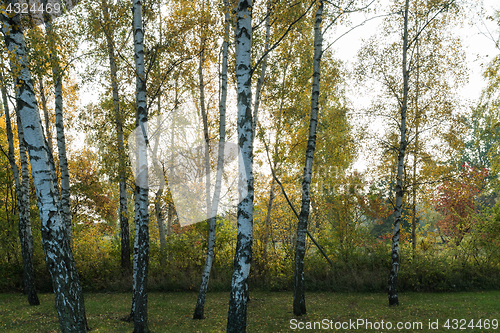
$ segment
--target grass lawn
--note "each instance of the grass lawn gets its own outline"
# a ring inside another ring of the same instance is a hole
[[[247,332],[324,332],[328,331],[349,332],[459,332],[500,332],[500,327],[494,328],[492,319],[500,320],[500,291],[453,293],[408,293],[400,294],[400,307],[389,308],[386,294],[376,293],[306,293],[306,302],[308,314],[299,319],[292,314],[292,292],[251,292],[248,307]],[[149,311],[149,328],[155,333],[166,332],[184,333],[195,332],[225,332],[229,293],[214,292],[208,294],[205,309],[206,320],[196,321],[191,319],[196,301],[197,293],[150,293],[148,305]],[[22,333],[35,332],[60,332],[52,294],[39,294],[41,305],[34,307],[28,305],[26,297],[19,294],[0,294],[0,332],[18,332]],[[85,294],[86,313],[92,332],[133,332],[133,324],[120,321],[129,312],[131,301],[131,294],[114,293],[110,294]],[[314,323],[325,319],[324,323],[328,322],[329,327],[305,329],[299,329],[308,322]],[[414,328],[398,330],[396,326],[398,322],[408,325],[418,322],[422,322],[422,329]],[[353,324],[362,319],[370,321],[373,326],[360,325],[356,331],[349,324],[349,319]],[[439,329],[429,329],[429,320],[434,323],[438,320]],[[387,322],[391,322],[393,329],[387,330]],[[449,318],[449,329],[443,326]],[[491,326],[485,329],[486,318]],[[481,318],[481,328],[477,325]],[[474,328],[470,327],[472,319]]]

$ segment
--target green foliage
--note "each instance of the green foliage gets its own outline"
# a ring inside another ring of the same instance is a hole
[[[111,237],[108,235],[109,227],[103,224],[86,223],[83,226],[79,225],[73,232],[72,248],[77,268],[80,274],[80,278],[83,288],[90,290],[103,290],[107,287],[108,283],[115,275],[119,267],[119,263],[118,256],[112,257],[112,247],[113,245]]]
[[[116,221],[117,201],[116,196],[113,195],[111,186],[100,173],[98,155],[87,149],[82,150],[75,152],[69,162],[70,176],[72,183],[71,190],[72,203],[71,207],[73,224],[101,222],[105,222],[111,225]]]

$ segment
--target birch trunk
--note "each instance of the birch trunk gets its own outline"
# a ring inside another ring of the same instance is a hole
[[[396,198],[394,227],[392,239],[391,269],[389,277],[388,286],[389,305],[399,305],[399,302],[397,292],[397,283],[399,268],[399,240],[403,198],[404,193],[402,180],[403,174],[405,152],[407,144],[406,137],[406,118],[408,94],[408,87],[409,75],[407,67],[408,32],[408,14],[409,0],[405,0],[403,45],[403,56],[402,71],[404,83],[403,90],[403,98],[400,111],[401,115],[400,135],[401,135],[398,157],[397,175],[395,193]]]
[[[166,236],[167,238],[171,236],[172,232],[173,221],[174,215],[174,206],[172,202],[173,201],[169,201],[168,206],[167,221]],[[171,257],[169,253],[169,255],[169,260]]]
[[[253,114],[253,124],[252,126],[253,132],[252,136],[255,140],[258,121],[258,114],[260,102],[260,97],[266,73],[267,67],[268,53],[264,57],[262,64],[260,76],[257,82],[256,89]],[[272,204],[274,197],[274,178],[272,183],[269,203],[267,213],[265,224],[265,231],[263,243],[263,263],[266,263],[265,258],[267,254],[268,227],[270,222],[270,216]],[[266,10],[266,31],[265,40],[264,53],[268,52],[269,49],[270,30],[271,26],[270,15],[270,4],[268,3]],[[258,267],[262,269],[259,269],[263,271],[262,267]]]
[[[264,58],[262,62],[262,66],[260,76],[257,82],[254,106],[253,129],[253,138],[255,138],[256,129],[258,124],[258,113],[260,101],[260,97],[262,88],[266,73],[268,56],[269,54],[267,53]],[[271,26],[270,19],[270,4],[268,3],[266,11],[267,11],[266,24],[266,31],[264,53],[268,52],[269,48],[270,30]]]
[[[252,31],[252,0],[239,0],[236,13],[237,19],[235,32],[236,42],[236,63],[238,124],[238,143],[240,151],[238,162],[239,176],[238,188],[239,192],[239,200],[237,218],[237,240],[232,280],[228,315],[227,332],[236,333],[246,333],[246,315],[248,296],[248,278],[252,254],[253,228],[253,202],[254,198],[253,177],[253,135],[251,85],[251,53]],[[242,197],[246,188],[246,196]]]
[[[23,284],[24,292],[28,297],[28,301],[30,305],[40,305],[35,286],[35,278],[33,266],[33,239],[31,229],[29,197],[29,172],[25,148],[23,145],[22,126],[18,123],[18,135],[20,146],[20,155],[22,175],[22,184],[18,167],[15,161],[14,145],[13,140],[13,133],[11,125],[10,112],[7,97],[7,92],[2,72],[0,72],[0,80],[2,84],[1,88],[2,92],[2,98],[6,120],[6,131],[8,142],[8,156],[15,182],[16,194],[18,203],[19,223],[19,234],[23,264]]]
[[[272,179],[267,210],[265,224],[265,229],[263,243],[263,266],[265,266],[267,262],[267,253],[268,241],[270,232],[271,216],[275,194],[274,194],[276,182],[273,176]],[[284,93],[282,93],[281,96],[277,128],[275,139],[275,143],[274,156],[278,156],[279,150],[279,146],[281,126],[282,120],[284,100]],[[286,77],[288,70],[289,62],[287,62],[283,71],[283,78],[281,88],[283,92],[285,87]],[[278,160],[274,159],[273,163],[272,170],[276,170],[278,164]]]
[[[271,222],[271,215],[275,194],[274,196],[275,186],[275,182],[274,177],[271,182],[271,186],[270,190],[268,203],[267,208],[265,224],[264,229],[264,238],[262,244],[263,242],[262,248],[263,246],[262,259],[262,268],[263,270],[267,270],[267,251],[269,235],[269,230]],[[273,166],[276,167],[276,161]]]
[[[416,179],[417,160],[418,138],[418,119],[416,120],[415,149],[414,154],[413,175],[413,179],[412,194],[413,198],[412,209],[412,231],[411,235],[412,239],[412,257],[415,261],[416,253],[416,246],[417,242],[416,229],[417,220],[416,222],[416,188],[417,190]]]
[[[155,177],[159,183],[159,187],[155,195],[154,203],[155,211],[155,215],[158,226],[160,242],[160,263],[162,267],[166,264],[164,255],[166,250],[165,230],[164,219],[164,215],[161,200],[164,190],[165,185],[164,178],[164,169],[160,167],[160,163],[158,160],[158,152],[160,135],[155,135],[155,143],[152,154]],[[158,104],[157,129],[161,128],[161,115],[160,94],[158,97]]]
[[[412,191],[413,199],[412,231],[412,257],[415,261],[416,253],[416,247],[417,243],[416,228],[417,221],[416,216],[416,207],[417,175],[418,149],[419,129],[420,115],[418,106],[419,96],[419,70],[420,66],[419,61],[420,57],[419,48],[419,42],[417,38],[416,43],[416,83],[415,110],[416,114],[415,125],[415,146],[414,150],[413,181]]]
[[[22,180],[21,187],[23,206],[18,213],[23,214],[24,226],[19,225],[19,232],[24,234],[25,243],[22,247],[24,252],[27,252],[26,257],[29,257],[28,265],[25,265],[25,272],[24,274],[27,279],[28,291],[27,289],[28,298],[30,305],[36,305],[40,304],[36,293],[35,284],[35,275],[32,263],[33,259],[33,241],[30,216],[29,187],[29,167],[27,154],[25,145],[24,144],[24,138],[23,129],[20,121],[18,119],[18,135],[20,146],[19,145]]]
[[[133,304],[134,332],[137,333],[149,332],[148,326],[147,305],[147,288],[149,256],[149,217],[148,208],[149,204],[148,195],[148,180],[147,147],[148,143],[147,132],[147,119],[148,115],[147,104],[145,67],[144,58],[144,35],[142,17],[142,4],[141,0],[133,0],[133,26],[135,58],[136,80],[136,101],[137,105],[136,122],[136,127],[138,128],[136,141],[137,145],[136,159],[137,161],[135,195],[135,233],[133,267]]]
[[[178,75],[175,81],[175,86],[174,111],[172,114],[170,145],[172,146],[169,164],[169,173],[170,177],[174,177],[174,164],[175,130],[176,117],[178,110],[179,100],[179,96]],[[174,212],[175,208],[172,195],[169,187],[168,190],[168,196],[169,200],[168,203],[167,224],[167,228],[166,233],[167,239],[172,234],[172,230],[174,217]],[[172,258],[172,253],[168,251],[168,259],[171,260]],[[167,183],[169,180],[167,178]]]
[[[294,291],[293,310],[294,314],[298,316],[306,314],[305,296],[304,267],[305,244],[310,203],[310,193],[313,159],[315,150],[317,126],[319,109],[320,77],[320,70],[323,38],[321,30],[321,26],[323,11],[323,2],[321,0],[315,17],[314,38],[313,79],[311,101],[311,112],[309,130],[309,136],[307,145],[302,187],[302,204],[298,222],[296,248],[295,261],[294,284]]]
[[[210,151],[209,153],[210,142],[208,124],[207,114],[206,109],[204,91],[204,78],[203,74],[204,54],[203,48],[200,54],[198,74],[199,72],[200,105],[200,108],[202,117],[205,145],[204,155],[205,161],[205,183],[206,199],[207,219],[211,218],[210,217],[211,197],[211,184],[210,182],[211,174]],[[204,42],[202,40],[202,45]]]
[[[67,230],[69,240],[71,241],[71,206],[70,193],[69,172],[67,158],[65,136],[64,130],[63,111],[62,80],[62,71],[60,67],[60,62],[58,56],[57,50],[53,42],[55,35],[51,21],[50,15],[44,15],[46,32],[48,37],[48,44],[50,55],[52,59],[52,72],[54,84],[55,104],[56,128],[60,172],[61,178],[61,213],[63,222]],[[42,0],[42,3],[46,8],[47,0]]]
[[[214,257],[215,240],[217,221],[217,214],[220,197],[224,160],[225,138],[225,118],[227,94],[227,66],[228,52],[229,30],[229,22],[230,18],[228,1],[224,0],[225,10],[225,33],[222,48],[223,57],[221,75],[221,94],[219,106],[220,119],[219,132],[219,140],[216,181],[211,209],[211,217],[209,221],[208,245],[207,250],[206,260],[202,276],[198,298],[193,317],[193,319],[204,319],[204,308],[207,290]],[[210,196],[210,191],[207,195]]]
[[[161,253],[160,256],[160,263],[164,268],[166,264],[165,253],[166,255],[166,245],[165,224],[164,211],[160,201],[164,191],[165,183],[165,171],[163,165],[161,171],[159,169],[159,166],[157,160],[157,151],[159,143],[159,135],[157,135],[155,145],[155,151],[153,155],[157,164],[155,167],[157,171],[157,176],[159,175],[160,187],[155,198],[155,212],[157,220],[159,232]],[[157,104],[158,111],[157,124],[157,128],[160,128],[161,124],[161,93],[159,89],[158,93]],[[162,29],[161,2],[158,2],[159,24],[159,41],[161,45],[163,43],[162,36]],[[161,57],[158,57],[158,71],[160,71],[160,65]],[[158,174],[158,172],[161,172],[161,175]]]
[[[179,102],[178,95],[178,77],[175,83],[175,97],[174,104],[175,102],[174,111],[172,115],[170,145],[171,143],[171,153],[169,165],[169,175],[173,177],[174,175],[174,149],[173,149],[175,141],[175,125],[176,115],[178,110],[177,107]],[[172,229],[174,214],[174,209],[173,198],[169,187],[169,200],[168,207],[167,224],[167,228],[166,232],[168,238],[172,233]],[[168,259],[172,258],[171,253],[168,253]],[[167,178],[167,183],[169,180]]]
[[[160,240],[160,263],[163,268],[166,264],[164,255],[166,251],[165,226],[164,224],[165,222],[163,210],[161,206],[161,198],[163,194],[164,190],[163,185],[158,190],[155,195],[155,199],[154,203],[155,209],[155,216],[158,224],[158,228]]]
[[[116,55],[115,57],[114,41],[109,26],[110,19],[107,1],[103,0],[103,4],[104,26],[107,44],[107,48],[110,68],[110,76],[113,98],[113,105],[116,133],[117,131],[119,168],[119,180],[120,202],[119,212],[120,226],[121,250],[121,264],[122,274],[127,275],[131,273],[129,227],[126,179],[126,171],[125,160],[126,156],[124,146],[123,121],[120,110],[117,72]]]
[[[45,125],[46,139],[48,143],[49,153],[53,156],[52,135],[50,128],[50,122],[48,112],[47,103],[44,89],[43,80],[44,79],[40,78],[39,82],[40,98],[41,96],[42,107],[44,115]]]
[[[83,296],[67,233],[67,229],[62,219],[60,210],[57,204],[57,194],[55,190],[47,147],[44,136],[30,71],[28,65],[24,36],[20,28],[19,16],[9,17],[1,13],[3,24],[2,28],[7,49],[14,57],[11,62],[11,71],[15,73],[16,95],[19,114],[24,133],[24,142],[29,152],[32,174],[36,192],[41,222],[43,244],[48,269],[51,274],[55,296],[56,308],[58,312],[60,328],[63,333],[70,332],[87,332]]]
[[[57,197],[58,207],[60,207],[60,203],[58,182],[58,178],[57,173],[55,167],[53,151],[52,138],[52,134],[50,130],[50,121],[47,107],[47,103],[44,90],[43,79],[41,78],[39,82],[39,86],[42,105],[44,115],[45,125],[45,133],[46,137],[45,138],[47,143],[49,158],[51,166],[51,172],[57,193],[58,193]]]

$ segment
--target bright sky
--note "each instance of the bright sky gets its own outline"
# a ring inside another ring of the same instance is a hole
[[[482,21],[471,17],[468,25],[467,23],[461,28],[457,28],[456,34],[461,37],[465,48],[469,78],[468,84],[461,89],[460,94],[463,98],[468,100],[472,103],[478,99],[485,84],[482,74],[485,67],[500,51],[495,48],[495,44],[489,37],[485,36],[489,31],[493,36],[498,38],[499,34],[498,26],[494,23],[485,19]],[[342,60],[348,68],[352,68],[357,59],[357,53],[362,43],[362,38],[368,38],[375,33],[384,18],[379,18],[369,21],[364,25],[350,32],[339,40],[332,46],[335,51],[336,56]],[[363,107],[369,106],[370,102],[370,97],[360,97],[357,91],[352,91],[347,94],[352,103],[353,108],[357,111]],[[493,14],[495,9],[500,11],[500,3],[496,0],[483,0],[485,17]],[[362,151],[359,158],[353,169],[362,170],[366,170],[368,157]],[[353,26],[362,22],[365,16],[360,14],[356,16],[353,14]],[[374,122],[371,127],[372,130],[377,130],[381,123]],[[341,35],[348,28],[344,28],[338,30],[337,35]],[[473,4],[479,6],[480,1],[474,1]],[[475,13],[477,18],[477,10],[470,10]]]
[[[461,91],[462,96],[473,101],[477,99],[485,85],[482,75],[484,67],[494,56],[500,52],[495,46],[491,39],[484,35],[489,30],[494,36],[498,36],[498,28],[493,22],[485,20],[482,22],[476,19],[474,24],[465,24],[463,28],[457,30],[457,34],[462,37],[464,46],[466,47],[467,59],[467,65],[469,69],[469,82]],[[350,32],[335,43],[332,47],[335,51],[336,56],[342,60],[348,68],[351,68],[356,60],[356,55],[358,50],[362,44],[362,39],[370,37],[375,32],[382,21],[382,17],[369,21],[364,25]],[[352,106],[356,109],[368,106],[371,98],[367,97],[360,98],[355,92],[350,92],[348,96],[352,102]],[[83,89],[81,96],[82,103],[87,103],[97,100],[99,90],[94,87],[90,89]],[[493,14],[495,8],[500,10],[500,5],[497,0],[484,0],[485,16]],[[364,154],[360,154],[359,160],[355,163],[354,168],[360,170],[366,169],[367,162],[367,158]],[[353,26],[363,21],[364,14],[352,15]],[[80,143],[83,145],[83,139],[82,134],[73,133],[76,137],[75,144]],[[344,27],[335,32],[334,36],[339,36],[348,29]],[[471,0],[473,4],[478,5],[479,1]],[[376,123],[371,126],[377,127]]]

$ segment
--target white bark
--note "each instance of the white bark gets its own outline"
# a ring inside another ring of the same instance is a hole
[[[406,0],[405,4],[404,19],[403,44],[403,61],[402,66],[403,82],[403,98],[400,110],[401,117],[400,134],[401,135],[398,156],[397,175],[395,191],[396,197],[394,226],[392,240],[391,267],[388,286],[389,305],[399,305],[397,290],[397,283],[399,268],[399,245],[400,229],[404,191],[403,190],[403,178],[405,151],[407,146],[406,135],[406,118],[408,94],[408,90],[409,72],[407,66],[408,36],[408,14],[409,0]]]
[[[44,79],[40,78],[39,83],[40,94],[44,116],[45,124],[45,133],[44,133],[47,144],[49,156],[49,159],[51,167],[51,173],[53,178],[55,189],[58,194],[57,197],[57,202],[59,208],[60,206],[60,199],[58,182],[58,178],[55,166],[53,155],[52,134],[50,130],[50,121],[47,107],[47,103],[45,95],[45,89],[43,84],[43,80]]]
[[[50,15],[45,15],[45,26],[48,39],[48,44],[50,55],[52,59],[52,75],[54,84],[55,104],[56,128],[59,161],[61,178],[61,196],[62,218],[68,234],[68,239],[71,240],[71,206],[70,193],[69,172],[67,158],[65,136],[64,129],[63,112],[62,79],[63,74],[61,69],[57,50],[52,40],[54,40],[54,30],[51,21]],[[42,3],[46,8],[47,0],[42,0]]]
[[[136,140],[137,145],[136,160],[135,213],[135,233],[133,267],[133,302],[134,332],[139,333],[148,332],[147,301],[147,292],[149,249],[149,217],[148,208],[149,204],[148,195],[149,190],[148,185],[148,175],[147,152],[148,141],[147,132],[147,119],[148,115],[146,95],[146,82],[144,56],[144,35],[142,17],[142,4],[141,0],[133,0],[133,26],[135,58],[136,80],[136,101],[137,105],[136,122],[136,127],[138,128]]]
[[[302,204],[298,222],[296,248],[295,261],[294,284],[294,293],[293,310],[294,314],[298,316],[306,314],[305,297],[304,265],[305,247],[305,242],[307,231],[307,227],[311,197],[310,195],[313,159],[315,150],[317,128],[319,109],[320,79],[320,70],[323,38],[321,29],[321,25],[323,12],[323,2],[321,0],[315,16],[314,40],[313,79],[311,101],[311,112],[309,130],[309,134],[307,146],[302,186]]]
[[[256,129],[258,125],[258,115],[260,100],[261,91],[265,77],[267,68],[267,62],[269,53],[267,53],[269,50],[270,28],[271,28],[270,17],[270,5],[269,2],[267,8],[266,27],[266,31],[264,52],[266,54],[263,59],[262,64],[260,76],[257,82],[256,89],[254,106],[253,127],[253,138],[255,138],[256,133]]]
[[[238,143],[240,151],[238,162],[239,174],[238,190],[239,194],[239,200],[237,218],[237,242],[235,255],[228,315],[227,332],[241,333],[246,332],[246,315],[248,296],[248,279],[252,254],[253,228],[253,201],[254,197],[253,178],[253,144],[251,82],[251,72],[252,10],[253,4],[251,0],[239,0],[236,13],[237,19],[235,32],[236,40],[236,68],[238,107]]]
[[[22,183],[18,167],[15,161],[14,145],[13,140],[13,133],[11,125],[10,112],[7,97],[7,89],[6,89],[3,75],[0,71],[0,77],[3,103],[6,121],[6,131],[8,142],[8,157],[14,177],[17,200],[18,204],[19,224],[19,235],[21,247],[21,251],[23,260],[23,283],[24,293],[28,295],[28,301],[30,305],[39,305],[40,303],[36,291],[33,264],[33,240],[31,228],[29,197],[29,170],[25,148],[23,144],[24,138],[22,130],[22,125],[18,124],[18,135],[20,146],[20,156],[22,175]]]
[[[24,142],[29,152],[32,174],[36,192],[41,221],[43,245],[46,257],[47,266],[52,278],[61,332],[87,332],[83,297],[70,244],[57,202],[57,194],[55,190],[48,153],[48,148],[45,142],[37,102],[35,97],[31,75],[28,65],[24,36],[20,28],[19,16],[11,18],[1,13],[2,28],[7,48],[14,57],[11,61],[11,71],[16,74],[16,96],[19,114],[25,137]]]
[[[46,139],[48,143],[49,153],[53,156],[52,135],[50,128],[50,123],[47,106],[47,103],[45,95],[45,90],[43,82],[43,78],[39,78],[39,86],[40,94],[42,105],[43,112],[44,114]]]

